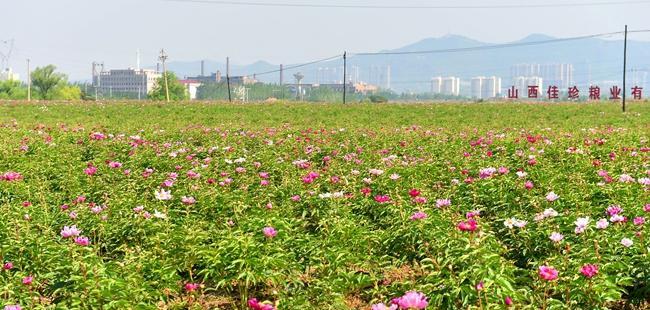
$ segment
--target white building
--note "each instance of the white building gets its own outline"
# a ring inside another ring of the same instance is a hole
[[[519,90],[519,98],[527,98],[528,94],[529,86],[537,86],[538,98],[544,97],[545,91],[543,88],[544,84],[543,78],[538,76],[521,76],[514,78],[513,83],[516,89]]]
[[[128,69],[123,69],[103,71],[93,77],[93,85],[105,93],[124,94],[128,93],[137,95],[143,98],[156,86],[156,80],[162,76],[162,74],[154,70],[140,69],[138,70],[130,68]]]
[[[195,100],[197,98],[197,94],[198,86],[199,88],[202,84],[200,81],[196,80],[187,79],[185,80],[179,80],[180,83],[185,86],[186,89],[189,95],[189,99],[191,100]]]
[[[471,93],[471,97],[475,99],[489,99],[498,97],[501,91],[501,78],[495,76],[487,77],[480,76],[472,78],[470,83]]]
[[[502,79],[499,77],[493,76],[491,77],[486,77],[482,84],[482,99],[496,98],[500,96],[502,88]]]
[[[13,72],[11,68],[8,68],[0,72],[0,81],[14,80],[17,81],[19,80],[19,75]]]
[[[572,64],[519,64],[511,66],[511,76],[513,80],[518,77],[539,77],[543,79],[548,86],[556,86],[561,89],[567,89],[570,87],[574,86],[574,68]]]
[[[460,79],[455,77],[433,77],[431,84],[431,92],[435,94],[439,94],[453,96],[459,96],[460,92]]]

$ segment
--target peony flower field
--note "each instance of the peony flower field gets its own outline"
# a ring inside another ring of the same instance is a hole
[[[527,104],[523,103],[350,105],[310,104],[235,105],[208,103],[161,104],[147,103],[0,103],[0,306],[9,309],[589,309],[648,309],[650,297],[650,104],[632,104],[624,115],[616,104]]]

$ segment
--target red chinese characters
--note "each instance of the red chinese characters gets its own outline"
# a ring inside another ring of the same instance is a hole
[[[571,100],[578,100],[579,98],[579,89],[576,87],[578,86],[574,86],[568,89],[568,98]]]
[[[538,91],[539,87],[537,86],[528,86],[528,98],[538,98]]]
[[[547,93],[548,97],[549,100],[558,99],[559,99],[559,90],[557,86],[549,86]]]
[[[589,100],[600,100],[601,98],[601,91],[600,87],[596,86],[590,86],[589,91]]]
[[[643,88],[641,87],[636,86],[632,88],[632,90],[631,94],[633,95],[633,99],[636,100],[642,100],[642,92]]]
[[[614,86],[610,88],[610,95],[611,95],[609,99],[612,100],[616,100],[621,99],[620,94],[621,94],[621,90],[618,86]]]
[[[508,88],[508,98],[511,99],[516,99],[518,98],[519,90],[514,87],[516,86],[512,86],[509,90]]]

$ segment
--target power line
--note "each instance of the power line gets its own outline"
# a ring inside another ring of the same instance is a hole
[[[255,73],[247,75],[245,76],[249,76],[253,75],[257,76],[270,74],[279,72],[298,68],[303,67],[310,65],[328,61],[340,58],[343,56],[341,55],[336,55],[334,56],[333,56],[308,62],[291,66],[283,67],[280,69],[272,70],[259,73]]]
[[[199,3],[221,5],[244,6],[273,7],[310,8],[333,8],[356,9],[516,9],[539,8],[574,7],[605,6],[644,4],[650,4],[650,0],[616,1],[584,2],[559,3],[555,4],[544,3],[532,4],[507,4],[485,5],[397,5],[367,5],[345,4],[320,4],[298,3],[282,3],[278,2],[274,3],[246,1],[242,2],[214,0],[164,0],[172,2]]]
[[[619,31],[617,32],[603,33],[588,35],[565,38],[553,39],[537,41],[509,43],[460,48],[443,49],[433,50],[409,51],[383,52],[373,52],[353,53],[353,55],[360,56],[387,55],[400,55],[423,54],[451,53],[458,52],[478,51],[483,50],[497,49],[514,47],[539,45],[587,39],[591,38],[604,37],[623,34],[625,31]],[[637,30],[633,31],[629,31],[629,33],[635,33],[650,32],[650,30]]]

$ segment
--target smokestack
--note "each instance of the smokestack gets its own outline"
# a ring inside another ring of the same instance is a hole
[[[205,64],[205,62],[203,59],[201,62],[201,67],[200,76],[203,76],[201,77],[205,76],[204,68]]]

